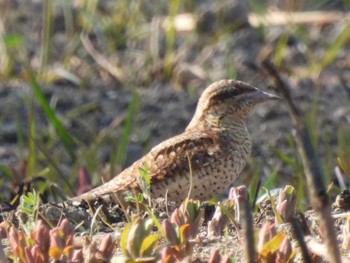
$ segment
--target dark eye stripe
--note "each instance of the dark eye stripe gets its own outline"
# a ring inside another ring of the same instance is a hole
[[[213,97],[212,95],[212,100],[216,100],[223,101],[227,99],[233,98],[240,95],[253,92],[257,90],[253,89],[245,89],[235,88],[235,89],[231,87],[232,88],[229,88],[223,89],[217,92],[216,93]]]
[[[218,90],[214,93],[217,93],[211,97],[212,100],[221,101],[223,101],[227,99],[236,97],[236,96],[253,92],[257,91],[255,90],[257,89],[250,87],[225,87],[227,88],[222,88],[219,90]]]
[[[219,103],[224,102],[229,99],[233,99],[238,96],[258,91],[258,89],[244,82],[239,81],[235,80],[222,80],[214,83],[209,86],[203,93],[200,99],[199,105],[206,105],[206,107],[210,107]]]

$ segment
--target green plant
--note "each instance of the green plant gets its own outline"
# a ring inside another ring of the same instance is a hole
[[[29,192],[26,194],[21,196],[20,199],[20,203],[18,209],[27,215],[28,219],[26,220],[31,223],[34,223],[37,218],[37,214],[41,201],[38,194],[37,194],[34,189],[33,192]]]
[[[153,225],[152,219],[137,219],[132,222],[126,225],[121,235],[120,243],[120,247],[122,251],[124,256],[119,258],[120,262],[143,262],[154,261],[156,258],[156,254],[157,242],[159,241],[160,235],[158,234],[151,234],[152,229]]]
[[[149,169],[147,165],[146,165],[138,170],[141,176],[138,178],[138,184],[140,188],[141,192],[135,192],[125,197],[126,201],[130,202],[134,202],[136,205],[139,209],[139,205],[143,205],[144,208],[148,211],[150,216],[153,217],[155,216],[151,210],[153,203],[152,205],[151,190],[151,179],[149,173]]]
[[[139,171],[140,175],[138,184],[139,184],[142,194],[143,198],[146,200],[148,200],[148,203],[149,207],[152,207],[151,198],[151,178],[149,173],[149,169],[147,165],[145,165],[145,166],[139,169]]]

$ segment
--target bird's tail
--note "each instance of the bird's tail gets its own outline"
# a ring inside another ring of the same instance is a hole
[[[118,176],[107,182],[89,191],[78,196],[74,197],[69,200],[74,201],[80,201],[84,200],[87,201],[96,200],[100,198],[105,198],[105,197],[114,193],[117,193],[125,191],[133,182],[135,180],[133,177],[129,176],[123,176],[123,173],[118,175]]]

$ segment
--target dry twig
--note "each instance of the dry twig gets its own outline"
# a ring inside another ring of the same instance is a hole
[[[286,100],[292,120],[294,130],[293,134],[303,165],[309,190],[309,198],[312,206],[319,218],[320,224],[320,230],[322,234],[327,251],[326,255],[329,262],[337,263],[341,261],[340,253],[337,244],[336,232],[334,228],[334,221],[331,215],[331,203],[328,197],[326,188],[323,179],[323,173],[319,163],[319,159],[315,151],[311,141],[309,132],[304,121],[301,113],[292,100],[289,90],[279,74],[271,62],[267,60],[263,61],[263,66],[272,78],[276,88],[284,98]]]
[[[249,200],[248,191],[246,186],[233,187],[230,193],[230,197],[232,194],[238,202],[239,212],[239,220],[242,228],[244,247],[244,254],[245,262],[253,263],[256,262],[256,257],[254,241],[253,220],[252,212],[250,207]]]

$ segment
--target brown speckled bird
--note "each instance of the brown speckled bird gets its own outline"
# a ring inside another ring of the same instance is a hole
[[[256,104],[270,100],[278,99],[278,97],[262,91],[244,82],[233,80],[221,80],[212,84],[204,91],[199,100],[196,111],[190,123],[184,132],[167,140],[152,148],[150,152],[123,171],[110,181],[96,188],[73,199],[89,201],[113,193],[124,194],[133,190],[140,191],[139,185],[140,169],[147,166],[151,179],[151,193],[153,198],[164,197],[167,193],[167,199],[179,202],[183,201],[188,195],[190,186],[190,178],[192,178],[191,198],[202,200],[207,200],[215,195],[225,193],[239,175],[250,155],[251,149],[251,140],[245,123],[247,115]]]

